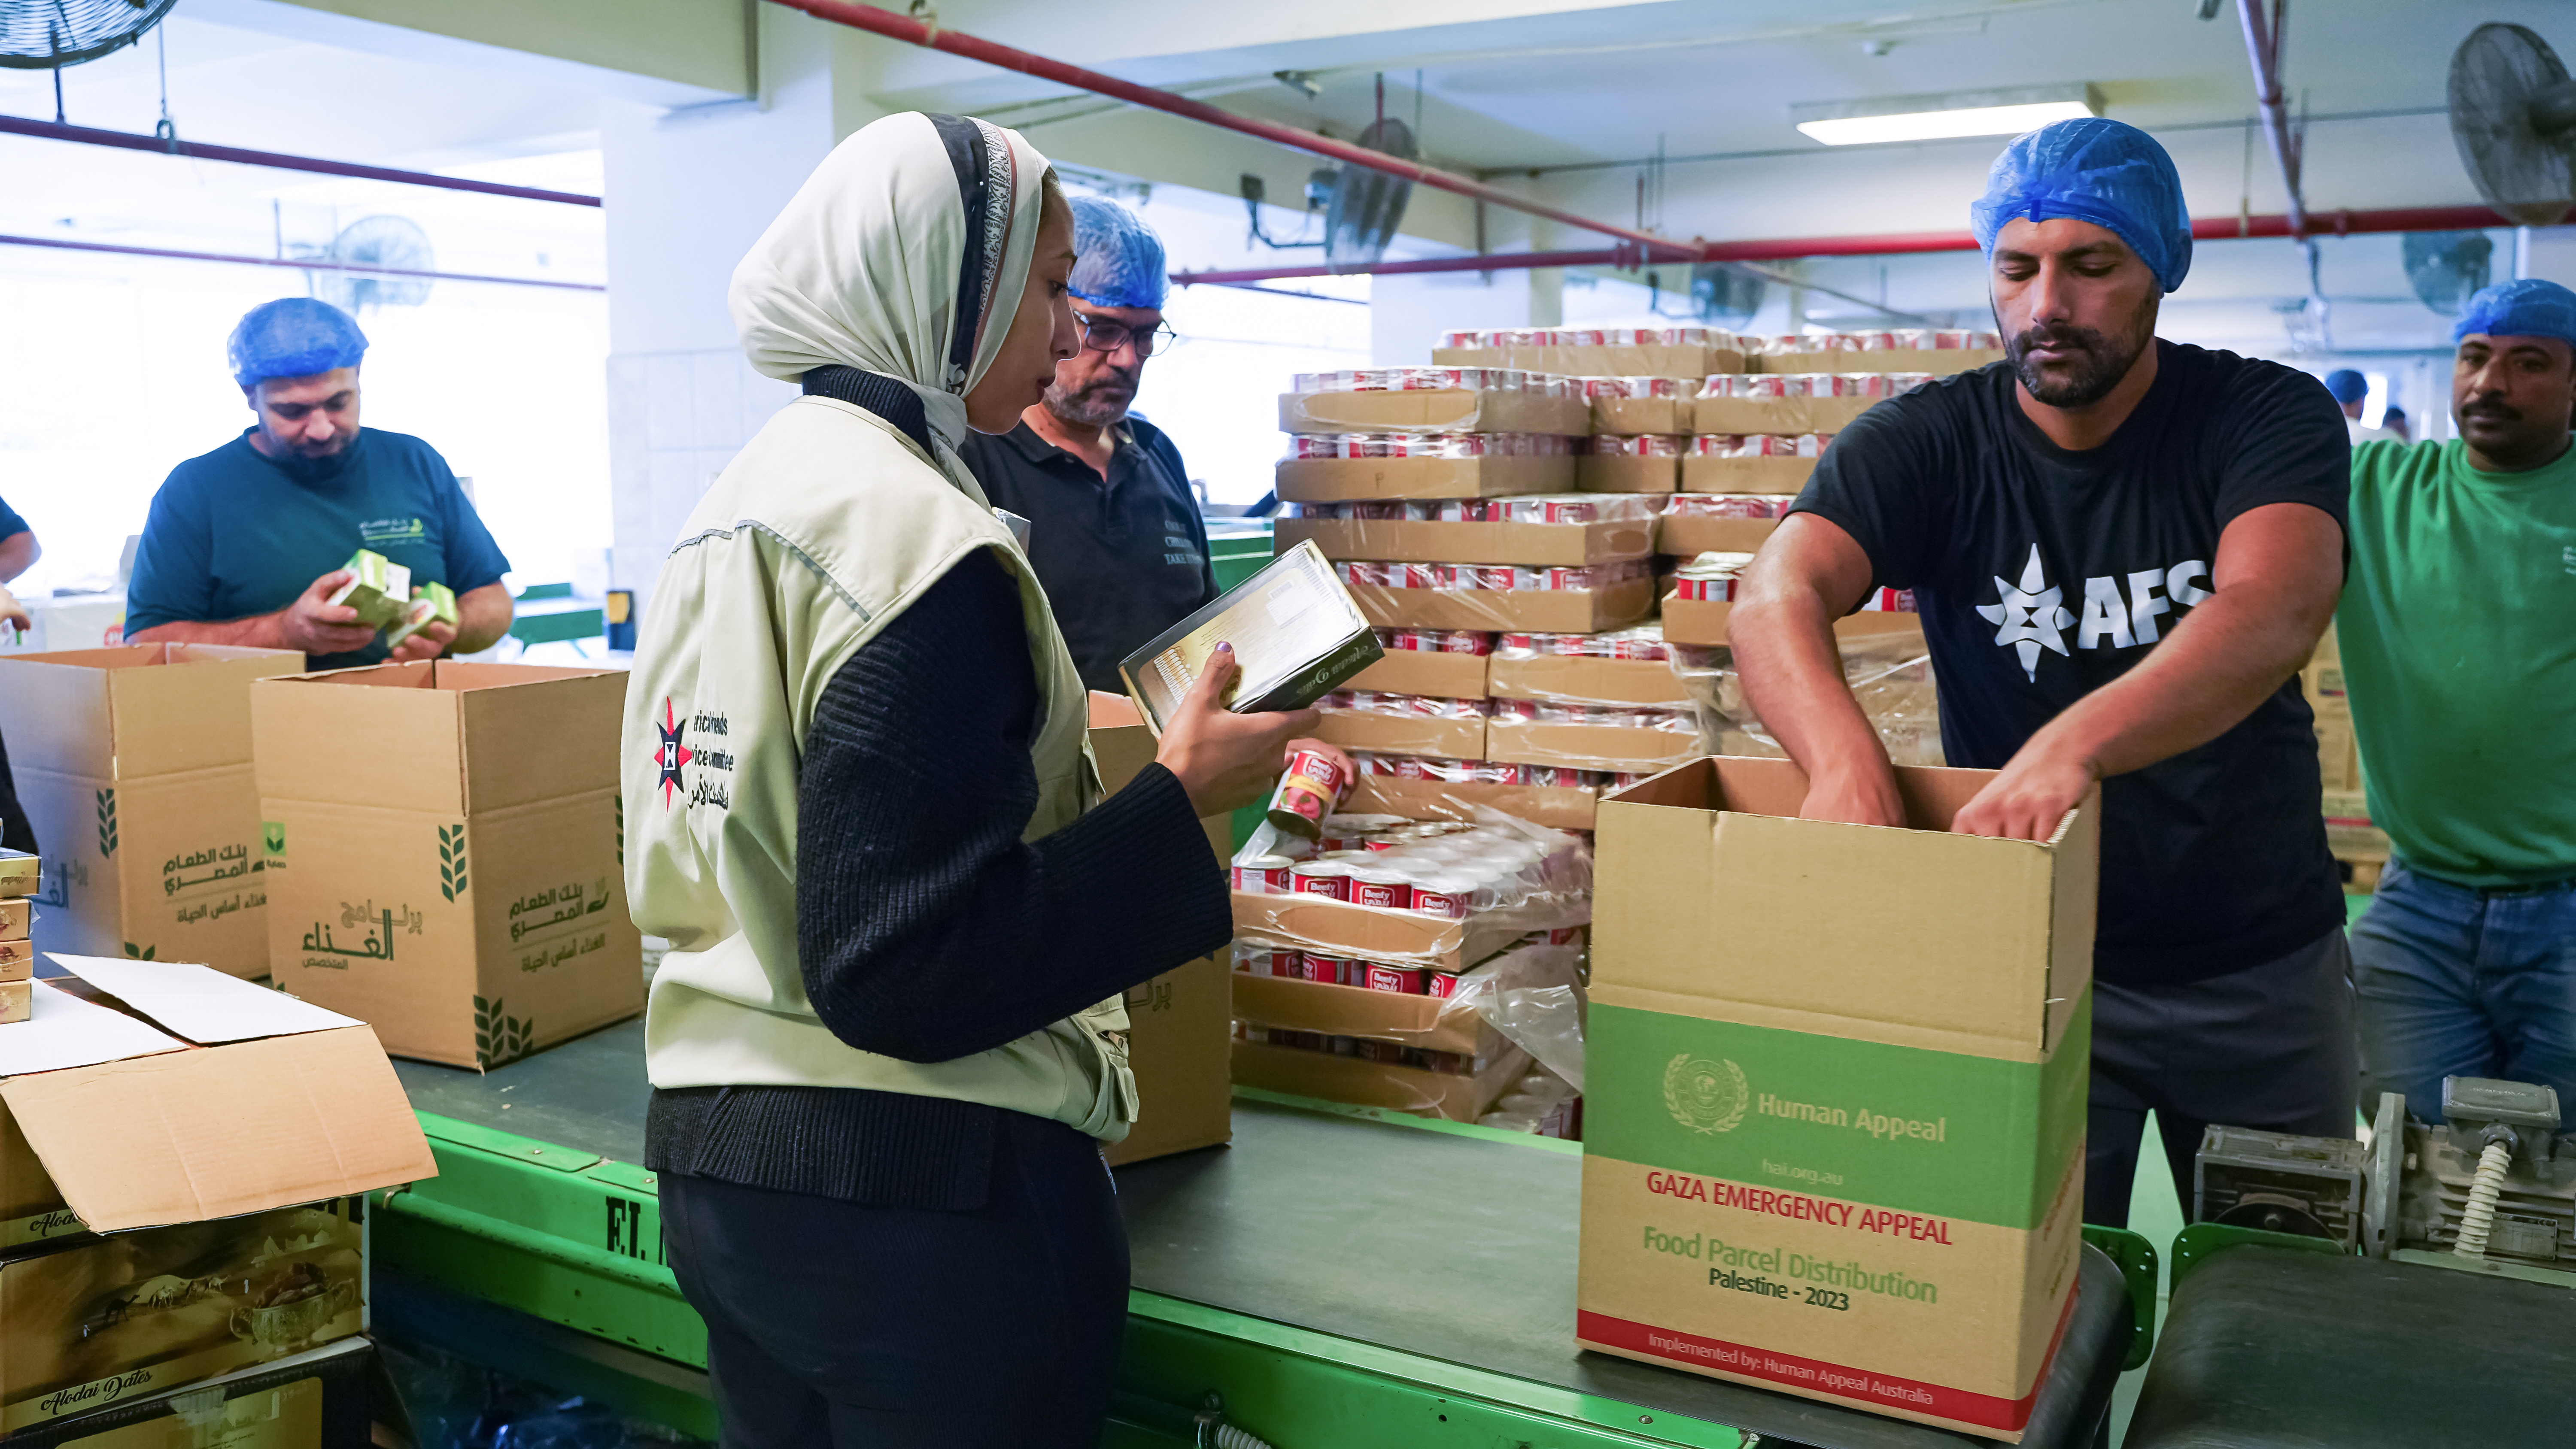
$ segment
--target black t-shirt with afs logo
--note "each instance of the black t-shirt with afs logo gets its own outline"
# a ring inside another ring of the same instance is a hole
[[[2013,373],[2002,363],[1936,381],[1874,407],[1833,440],[1795,508],[1841,525],[1870,556],[1878,585],[1915,590],[1937,677],[1945,758],[1954,766],[1998,769],[2055,714],[2131,669],[2211,592],[2220,533],[2238,515],[2269,503],[2301,502],[2346,522],[2349,446],[2340,410],[2314,377],[2273,363],[2159,341],[2159,375],[2136,411],[2103,447],[2085,451],[2059,449],[2019,410]],[[2341,891],[2324,836],[2312,715],[2293,679],[2215,741],[2105,783],[2096,971],[2108,982],[2177,984],[2259,964],[2294,950],[2342,924]]]

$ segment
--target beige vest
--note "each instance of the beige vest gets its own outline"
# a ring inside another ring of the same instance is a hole
[[[921,1065],[856,1050],[833,1035],[808,1004],[798,964],[795,898],[798,764],[823,690],[840,666],[969,551],[989,548],[1016,577],[1042,711],[1032,748],[1040,799],[1022,839],[1036,840],[1067,824],[1101,797],[1086,740],[1087,696],[1028,560],[953,454],[935,459],[874,414],[845,402],[808,395],[777,413],[700,500],[662,569],[642,621],[624,728],[623,790],[627,885],[637,926],[673,942],[652,983],[647,1013],[648,1069],[654,1086],[781,1085],[863,1088],[975,1101],[1064,1122],[1103,1140],[1123,1138],[1138,1106],[1123,1034],[1129,1023],[1118,997],[992,1051]]]

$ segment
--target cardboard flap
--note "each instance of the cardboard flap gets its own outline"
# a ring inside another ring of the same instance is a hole
[[[306,660],[299,651],[229,650],[217,654],[190,646],[170,644],[163,667],[119,669],[106,674],[119,778],[178,773],[246,762],[253,756],[248,690],[255,679],[301,672]]]
[[[426,661],[289,676],[255,682],[251,689],[254,759],[261,798],[409,810],[451,818],[463,816],[462,745],[453,696],[432,689],[432,665]]]
[[[31,1015],[28,1021],[0,1031],[0,1079],[86,1066],[138,1056],[185,1050],[187,1044],[132,1016],[82,999],[39,980],[31,982]]]
[[[466,810],[474,813],[619,787],[619,745],[628,672],[440,662],[436,681],[441,691],[455,690],[464,743]],[[699,753],[739,750],[741,744],[694,728],[689,735]]]
[[[225,1217],[403,1184],[437,1175],[434,1160],[388,1059],[369,1028],[350,1027],[11,1078],[0,1090],[12,1117],[75,1213],[94,1231],[108,1232]]]
[[[49,959],[187,1041],[207,1045],[363,1025],[357,1020],[202,965],[74,956],[48,951]]]

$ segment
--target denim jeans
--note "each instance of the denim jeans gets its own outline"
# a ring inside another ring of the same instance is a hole
[[[2401,1092],[2409,1112],[2426,1121],[2440,1122],[2441,1082],[2448,1075],[2483,1077],[2550,1085],[2558,1091],[2563,1110],[2576,1118],[2576,889],[2566,886],[2521,893],[2492,893],[2417,873],[2393,859],[2383,872],[2373,903],[2351,930],[2364,1114],[2375,1114],[2381,1092]]]

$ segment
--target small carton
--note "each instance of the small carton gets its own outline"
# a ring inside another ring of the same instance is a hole
[[[1342,391],[1283,394],[1279,401],[1279,430],[1293,434],[1328,434],[1400,431],[1527,433],[1578,436],[1590,433],[1590,412],[1587,398],[1498,389],[1422,389],[1418,390]]]
[[[1597,589],[1457,590],[1354,585],[1348,591],[1369,624],[1380,627],[1413,627],[1486,631],[1594,633],[1627,627],[1645,618],[1654,607],[1654,580],[1640,575]]]
[[[1946,826],[1993,772],[1899,767],[1905,829],[1798,820],[1807,778],[1789,761],[1709,758],[1675,769],[1604,801],[1598,825],[1577,1340],[1597,1350],[1994,1438],[2018,1440],[2073,1305],[2078,1257],[2100,802],[2094,791],[2041,843],[1950,834]]]
[[[1277,549],[1282,552],[1311,539],[1328,559],[1538,565],[1572,567],[1646,556],[1654,551],[1655,517],[1649,515],[1627,519],[1602,519],[1588,523],[1468,522],[1327,518],[1282,518],[1273,526]]]
[[[35,948],[85,955],[202,962],[250,979],[268,974],[267,886],[257,790],[252,771],[249,690],[253,680],[302,670],[298,652],[191,644],[148,644],[0,657],[0,738],[5,738],[18,796],[44,849],[36,914]]]
[[[1482,698],[1488,695],[1487,678],[1490,656],[1427,650],[1391,649],[1348,681],[1351,689],[1447,698]]]
[[[1691,698],[1668,661],[1541,655],[1527,658],[1495,658],[1488,667],[1489,690],[1494,697],[1583,704],[1687,705]]]
[[[428,624],[441,623],[453,628],[460,622],[455,595],[445,584],[432,581],[416,587],[401,622],[384,633],[383,641],[389,649],[399,645]]]
[[[348,606],[356,612],[358,622],[380,630],[401,625],[411,598],[410,570],[370,550],[360,548],[342,567],[352,575],[325,602]]]
[[[429,1178],[437,1169],[403,1090],[372,1031],[362,1023],[198,965],[56,955],[52,959],[78,979],[31,982],[34,1017],[0,1036],[0,1256],[85,1231],[118,1232],[265,1210]]]
[[[1678,490],[1681,458],[1608,454],[1586,454],[1576,458],[1575,483],[1579,491],[1609,493],[1664,494]]]
[[[1530,456],[1345,458],[1289,458],[1275,465],[1275,493],[1284,502],[1313,503],[1380,500],[1481,498],[1571,491],[1575,487],[1577,458],[1567,455]]]
[[[1129,655],[1120,665],[1120,675],[1142,719],[1156,735],[1220,643],[1230,643],[1241,672],[1228,697],[1228,708],[1240,714],[1301,708],[1337,688],[1382,654],[1374,632],[1321,552],[1310,542],[1291,547],[1246,581],[1199,608]]]
[[[1688,558],[1704,552],[1758,552],[1784,520],[1777,518],[1742,518],[1687,515],[1667,515],[1658,522],[1657,552]]]
[[[1450,759],[1483,759],[1485,754],[1487,720],[1481,716],[1461,718],[1387,714],[1360,710],[1336,710],[1323,714],[1314,736],[1347,751],[1429,756]]]
[[[1104,1149],[1112,1167],[1230,1141],[1230,971],[1221,954],[1195,959],[1127,991],[1129,1064],[1138,1085],[1139,1117],[1124,1139]],[[1154,760],[1155,745],[1130,700],[1096,691],[1089,696],[1090,742],[1105,789],[1113,793]],[[1231,816],[1210,816],[1200,820],[1215,860],[1221,863],[1231,855]]]
[[[266,679],[251,692],[270,901],[271,960],[282,987],[374,1023],[393,1054],[486,1069],[630,1016],[642,1009],[641,940],[626,907],[617,755],[626,672],[435,660]],[[718,773],[717,754],[698,754],[703,776]]]
[[[0,848],[0,899],[33,896],[41,887],[41,862],[38,856],[31,853]]]
[[[1802,491],[1817,464],[1817,458],[1782,456],[1727,457],[1692,454],[1680,459],[1680,492],[1732,494],[1794,494]]]

